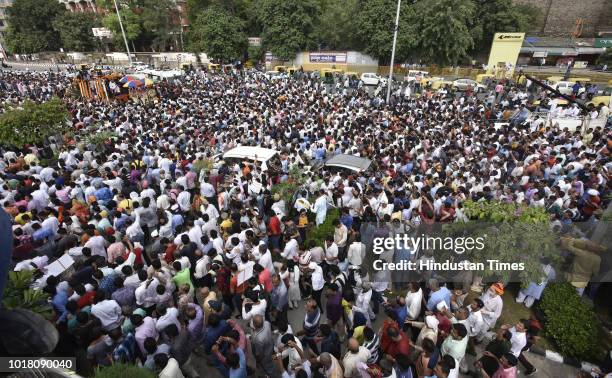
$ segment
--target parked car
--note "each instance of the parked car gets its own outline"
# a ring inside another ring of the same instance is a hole
[[[328,170],[335,172],[335,171],[356,172],[362,172],[366,171],[371,168],[372,161],[368,159],[352,155],[346,154],[338,154],[340,155],[335,155],[326,160],[323,164],[313,168],[316,170],[324,167]]]
[[[386,85],[387,81],[387,79],[380,76],[374,73],[363,73],[360,78],[364,85],[373,85],[375,86],[380,84],[385,85]]]
[[[268,80],[273,81],[279,80],[284,78],[285,76],[286,78],[286,74],[277,70],[273,70],[271,71],[267,71],[265,74],[265,76]]]
[[[466,89],[471,88],[474,92],[479,93],[485,90],[486,90],[486,86],[482,85],[474,80],[470,79],[463,78],[465,79],[460,79],[453,81],[452,85],[456,90],[463,91],[468,90]]]
[[[567,95],[572,95],[573,93],[573,88],[572,88],[575,84],[575,82],[571,81],[559,81],[552,85],[552,87],[561,93]],[[579,91],[579,94],[585,91],[585,88],[582,86]]]

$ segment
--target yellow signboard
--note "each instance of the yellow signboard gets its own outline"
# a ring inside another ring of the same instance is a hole
[[[520,51],[524,39],[525,33],[496,33],[493,39],[487,69],[487,74],[493,74],[497,77],[509,77],[513,74]]]

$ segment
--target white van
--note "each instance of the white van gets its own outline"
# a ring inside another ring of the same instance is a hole
[[[248,146],[239,146],[225,152],[222,156],[223,160],[227,163],[234,163],[243,161],[258,162],[263,165],[264,163],[269,170],[271,168],[280,169],[280,161],[279,152],[275,150],[260,147]]]

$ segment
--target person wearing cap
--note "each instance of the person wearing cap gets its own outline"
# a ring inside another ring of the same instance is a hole
[[[495,325],[497,321],[501,314],[503,307],[503,301],[501,297],[504,292],[504,287],[502,283],[497,282],[491,285],[487,291],[482,295],[480,299],[482,300],[483,304],[481,311],[484,321],[488,329],[492,329]]]

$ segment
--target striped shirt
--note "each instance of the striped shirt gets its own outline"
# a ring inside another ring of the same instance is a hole
[[[321,318],[320,310],[317,308],[311,313],[306,313],[304,320],[303,327],[306,337],[313,338],[318,335],[320,318]]]
[[[370,352],[370,357],[367,362],[370,364],[372,363],[376,363],[378,360],[379,354],[380,340],[379,336],[375,333],[373,338],[370,340],[365,340],[363,346],[369,350]]]

